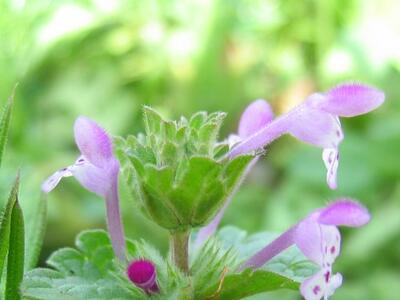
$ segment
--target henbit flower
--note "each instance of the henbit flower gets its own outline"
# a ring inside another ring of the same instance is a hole
[[[49,177],[42,185],[42,190],[47,193],[54,189],[63,177],[74,176],[85,188],[106,199],[107,220],[109,232],[115,254],[120,260],[125,260],[125,243],[123,227],[121,221],[119,205],[118,184],[119,164],[118,160],[114,157],[112,150],[112,141],[105,131],[93,121],[83,116],[77,118],[74,125],[74,131],[75,141],[81,154],[73,165],[61,169]]]
[[[306,218],[295,225],[257,253],[241,265],[239,271],[249,268],[256,269],[260,267],[277,255],[294,244],[299,248],[306,257],[318,265],[320,269],[317,273],[303,281],[300,289],[301,293],[306,300],[318,300],[322,299],[327,300],[342,283],[342,276],[340,273],[332,275],[332,266],[340,252],[341,237],[337,226],[359,227],[368,223],[370,219],[370,215],[367,209],[357,202],[347,199],[343,199],[331,203],[326,207],[315,211]]]
[[[334,189],[337,187],[336,176],[339,161],[338,148],[343,138],[339,117],[351,117],[363,114],[375,109],[384,102],[384,93],[374,88],[364,85],[353,83],[348,83],[337,86],[324,94],[317,93],[312,95],[301,104],[285,114],[280,116],[250,136],[231,150],[230,157],[234,157],[240,154],[247,153],[262,148],[280,136],[288,133],[301,140],[319,147],[323,148],[323,160],[327,169],[327,182],[330,188]]]
[[[152,262],[147,260],[141,259],[142,260],[137,260],[130,263],[127,269],[127,274],[130,280],[138,287],[148,294],[155,293],[159,293],[159,288],[157,284],[156,277],[157,277],[155,265]]]
[[[238,134],[231,134],[228,139],[231,147],[245,139],[264,126],[274,118],[273,112],[268,102],[262,99],[254,100],[250,105],[249,104],[242,114],[239,123],[238,130]],[[236,192],[239,187],[246,176],[257,162],[259,157],[257,155],[250,163],[245,170],[240,182],[236,186],[235,190],[233,190],[231,194],[225,202],[223,206],[211,222],[207,225],[199,230],[194,247],[197,248],[203,244],[216,230],[223,216],[226,209],[232,201],[232,197]]]

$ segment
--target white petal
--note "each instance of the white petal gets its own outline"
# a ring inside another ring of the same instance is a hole
[[[334,274],[336,275],[331,276],[329,283],[326,290],[325,295],[326,299],[327,299],[333,295],[336,289],[340,287],[342,285],[343,279],[342,275],[340,273]]]
[[[54,189],[58,184],[63,177],[69,177],[73,175],[72,172],[73,167],[74,169],[74,165],[58,170],[47,179],[45,181],[42,185],[41,188],[43,192],[48,193]]]
[[[336,189],[337,187],[337,171],[339,163],[339,156],[338,149],[336,148],[327,148],[323,150],[323,155],[322,155],[325,166],[327,170],[327,182],[330,188],[332,189]]]
[[[332,269],[329,267],[327,267],[322,269],[312,276],[303,281],[300,288],[300,291],[303,297],[307,300],[318,300],[322,299],[326,300],[333,295],[336,289],[342,285],[342,275],[339,273],[332,275]]]
[[[340,233],[337,227],[329,225],[320,225],[321,229],[322,240],[323,262],[323,266],[332,266],[332,265],[340,253],[341,239]]]
[[[325,292],[327,285],[325,278],[325,276],[326,272],[330,272],[330,270],[325,270],[321,269],[321,270],[312,276],[303,281],[300,288],[300,291],[303,297],[307,300],[319,300],[323,298],[325,294]]]

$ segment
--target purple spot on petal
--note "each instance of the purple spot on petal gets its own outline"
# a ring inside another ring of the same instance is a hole
[[[314,287],[313,292],[315,295],[319,295],[318,294],[321,290],[320,285],[319,287],[318,285]]]
[[[328,283],[330,278],[330,273],[328,270],[324,275],[325,278],[325,282]]]
[[[330,253],[333,254],[337,251],[336,250],[335,246],[332,246],[330,249]]]

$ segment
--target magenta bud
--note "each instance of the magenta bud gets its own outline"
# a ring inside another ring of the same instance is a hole
[[[159,288],[156,281],[156,267],[152,262],[147,260],[142,259],[140,260],[136,260],[130,263],[127,269],[127,274],[130,280],[138,287],[144,290],[147,294],[159,292]]]

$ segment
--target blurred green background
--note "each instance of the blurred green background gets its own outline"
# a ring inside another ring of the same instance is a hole
[[[44,0],[1,0],[0,5],[0,99],[4,102],[11,93],[15,83],[19,82],[9,144],[0,178],[0,190],[4,202],[17,168],[21,168],[22,178],[21,198],[28,224],[40,195],[40,183],[53,171],[73,162],[78,153],[73,141],[72,126],[76,117],[81,114],[93,118],[115,135],[141,132],[141,104],[149,104],[170,117],[188,116],[199,110],[229,112],[222,138],[235,131],[240,113],[248,103],[257,98],[266,98],[272,103],[277,114],[284,112],[314,91],[323,91],[344,80],[357,80],[377,86],[385,91],[387,100],[383,107],[366,116],[343,120],[346,139],[342,143],[338,191],[328,190],[320,150],[285,136],[269,147],[268,154],[257,166],[233,201],[223,220],[223,224],[233,224],[252,232],[263,230],[282,231],[312,210],[339,196],[349,196],[363,201],[375,217],[367,227],[357,230],[344,230],[343,249],[336,268],[345,275],[345,283],[333,299],[397,299],[400,292],[400,135],[400,51],[400,2],[396,0],[328,0],[284,1],[216,0],[143,1],[101,0],[54,1]],[[72,244],[75,236],[82,229],[104,227],[104,202],[85,190],[73,179],[66,179],[48,198],[49,217],[42,261],[56,248]],[[122,185],[123,214],[129,237],[144,237],[165,251],[167,246],[166,232],[140,217]],[[301,299],[296,292],[284,292],[261,296],[256,299]]]

